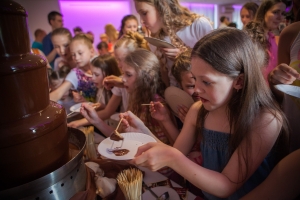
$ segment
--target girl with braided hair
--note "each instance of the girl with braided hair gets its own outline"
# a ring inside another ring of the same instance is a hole
[[[164,83],[168,86],[170,85],[177,86],[177,83],[171,72],[171,69],[173,65],[173,61],[180,52],[184,51],[188,48],[192,48],[203,36],[209,33],[212,29],[211,23],[209,21],[206,17],[197,15],[197,14],[190,11],[186,8],[181,6],[177,0],[134,0],[136,9],[140,16],[142,23],[151,34],[152,37],[161,39],[173,44],[176,48],[163,48],[159,49],[150,45],[151,51],[157,55],[160,61],[161,67],[160,69]]]

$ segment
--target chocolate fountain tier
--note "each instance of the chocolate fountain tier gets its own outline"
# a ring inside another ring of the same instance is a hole
[[[21,119],[32,114],[44,110],[48,106],[49,102],[49,93],[47,73],[46,62],[40,57],[29,53],[16,56],[2,57],[0,55],[0,90],[1,94],[0,103],[0,125],[4,124]]]
[[[2,190],[17,186],[36,179],[55,170],[66,163],[68,160],[68,135],[66,121],[66,116],[64,108],[60,105],[54,102],[50,102],[49,106],[45,109],[39,112],[26,117],[23,119],[4,124],[1,125],[0,130],[0,160],[5,161],[1,163],[0,178],[0,190]]]

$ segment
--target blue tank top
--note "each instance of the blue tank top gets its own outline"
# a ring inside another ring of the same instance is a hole
[[[230,134],[226,133],[209,130],[204,128],[203,131],[203,138],[200,145],[201,150],[203,159],[203,167],[212,170],[219,172],[222,172],[230,158],[228,147],[228,145]],[[269,174],[273,168],[275,164],[269,164],[275,162],[271,162],[271,158],[270,153],[264,160],[257,170],[254,173],[245,183],[243,186],[227,199],[239,199],[246,194],[252,190],[262,182]],[[205,199],[216,200],[222,199],[209,194],[210,193],[203,192]]]

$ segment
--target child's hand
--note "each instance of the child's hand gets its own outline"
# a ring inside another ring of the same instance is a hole
[[[182,123],[184,123],[185,118],[189,109],[185,106],[183,105],[179,105],[178,108],[178,116]]]
[[[269,82],[273,84],[292,84],[296,79],[300,80],[300,74],[294,69],[288,65],[283,63],[281,64],[280,64],[274,69],[270,72],[269,77]]]
[[[78,103],[85,102],[86,101],[84,97],[82,95],[82,91],[79,92],[74,90],[72,92],[74,102]]]
[[[108,76],[103,79],[103,85],[107,90],[111,90],[112,88],[116,86],[117,87],[124,87],[124,85],[121,77],[116,77],[118,76],[110,75],[112,76]]]
[[[166,166],[172,166],[172,164],[177,163],[175,159],[180,152],[176,149],[172,147],[162,143],[153,143],[151,142],[139,147],[134,159],[130,162],[136,165],[145,167],[153,171],[156,171]]]
[[[122,123],[123,126],[125,131],[130,132],[141,132],[145,129],[145,125],[144,125],[143,121],[139,120],[141,119],[139,118],[130,111],[126,111],[128,112],[122,113],[120,115],[120,119],[123,118]]]
[[[176,48],[175,49],[171,48],[161,48],[161,49],[164,55],[165,54],[169,59],[174,60],[175,60],[176,57],[181,53],[180,49]]]
[[[159,121],[165,121],[170,120],[169,111],[161,102],[152,102],[151,100],[150,105],[150,109],[149,107],[151,114],[151,116],[155,119]]]
[[[67,124],[68,127],[77,128],[81,127],[82,125],[81,120],[75,120],[77,121],[73,121]]]
[[[80,111],[83,116],[92,124],[94,125],[98,123],[101,119],[99,117],[97,113],[91,104],[87,103],[83,103],[82,102]]]

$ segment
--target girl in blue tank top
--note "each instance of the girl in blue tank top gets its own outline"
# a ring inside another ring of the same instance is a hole
[[[229,29],[219,29],[210,33],[197,42],[193,49],[191,59],[191,71],[196,79],[195,87],[199,90],[201,102],[194,104],[190,109],[185,119],[183,128],[173,147],[168,146],[161,143],[149,143],[139,148],[136,157],[131,161],[136,165],[143,166],[155,171],[165,166],[172,168],[190,182],[202,190],[206,199],[239,199],[261,183],[268,175],[274,166],[287,152],[287,123],[284,115],[274,100],[261,72],[261,67],[264,61],[262,49],[251,41],[250,37],[240,30],[227,28]],[[199,166],[190,160],[186,156],[190,151],[199,133],[202,141],[200,146],[203,157],[203,166]],[[136,117],[129,113],[124,113],[124,117],[130,120],[123,120],[124,125],[143,128]]]

